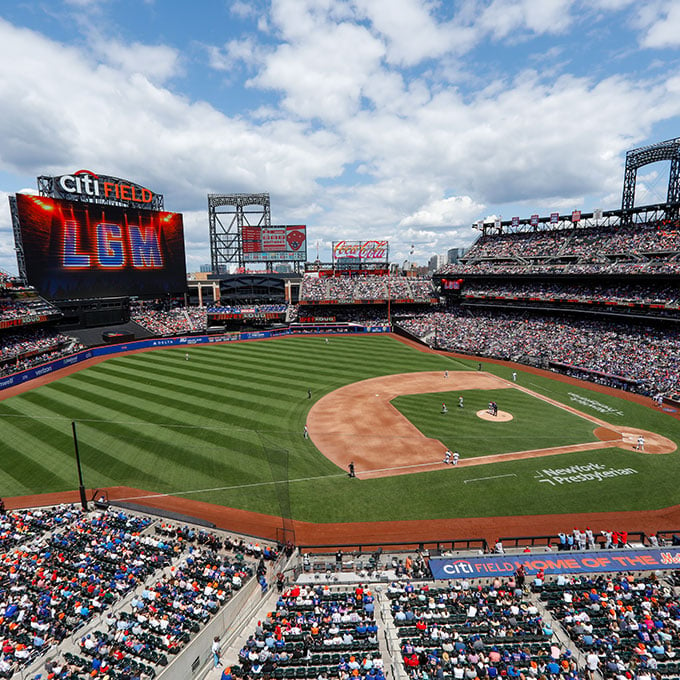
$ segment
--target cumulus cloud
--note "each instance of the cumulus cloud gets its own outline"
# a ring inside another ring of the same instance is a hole
[[[680,47],[680,4],[675,0],[668,0],[661,3],[649,3],[648,7],[643,6],[641,10],[641,22],[646,25],[641,41],[642,47],[653,48]]]
[[[573,0],[493,0],[489,6],[482,12],[479,22],[479,26],[494,37],[498,39],[526,31],[536,34],[552,34],[561,33],[569,27],[572,21],[570,10],[573,4]]]
[[[0,171],[21,176],[68,172],[83,167],[136,180],[166,194],[166,207],[186,213],[188,262],[199,264],[209,261],[206,209],[207,192],[270,192],[274,222],[308,221],[310,242],[320,241],[322,250],[334,239],[390,238],[395,257],[408,258],[412,245],[419,255],[469,243],[476,235],[468,226],[487,212],[503,213],[503,205],[527,205],[527,213],[552,208],[588,208],[583,201],[602,201],[620,188],[624,152],[653,133],[656,126],[680,116],[680,76],[658,67],[649,81],[625,72],[599,76],[572,76],[540,59],[526,59],[489,70],[495,75],[475,80],[468,54],[550,35],[553,54],[569,53],[582,0],[467,0],[450,6],[422,0],[272,0],[269,10],[253,15],[246,2],[227,2],[227,16],[241,18],[250,28],[241,35],[225,33],[223,44],[206,46],[211,76],[228,74],[224,97],[238,100],[244,85],[253,93],[254,109],[226,115],[210,91],[203,98],[179,89],[184,75],[196,68],[187,52],[161,44],[145,44],[93,33],[76,47],[0,20],[0,56],[5,67],[0,74]],[[676,17],[676,4],[655,0],[646,11],[631,8],[623,21],[634,21],[648,47],[663,44]],[[627,0],[598,0],[592,6],[598,12],[623,12]],[[250,79],[234,93],[229,89],[234,72],[245,66]],[[545,39],[526,49],[531,54],[549,54]],[[251,28],[257,17],[266,33]]]
[[[177,50],[165,45],[147,45],[136,42],[131,44],[126,44],[116,40],[98,38],[92,41],[92,48],[108,64],[126,74],[141,74],[153,81],[161,83],[180,73],[179,54]]]
[[[475,202],[470,196],[456,196],[443,199],[435,200],[421,207],[414,213],[402,219],[398,225],[402,226],[441,226],[468,225],[484,210],[485,206]]]
[[[475,43],[477,36],[472,27],[452,20],[442,24],[437,22],[431,13],[429,4],[413,0],[355,0],[359,18],[367,18],[371,23],[373,30],[385,39],[387,49],[386,56],[388,61],[395,64],[414,65],[425,59],[435,58],[450,52],[458,54],[465,52]]]
[[[249,86],[280,90],[283,95],[283,105],[291,115],[307,118],[318,118],[332,123],[344,120],[359,109],[362,95],[366,94],[365,86],[369,77],[378,69],[385,47],[362,26],[346,23],[338,23],[318,27],[302,41],[295,44],[284,44],[265,57],[261,72],[249,81]]]

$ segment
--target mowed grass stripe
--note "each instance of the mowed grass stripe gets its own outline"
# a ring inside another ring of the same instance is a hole
[[[116,423],[112,424],[119,434],[119,450],[116,457],[93,446],[93,454],[97,459],[89,462],[84,454],[82,458],[83,466],[92,464],[92,471],[102,464],[108,470],[119,470],[121,477],[128,485],[136,470],[142,475],[152,481],[158,476],[162,477],[163,471],[151,466],[143,471],[138,465],[124,463],[125,456],[130,453],[136,462],[143,461],[143,453],[155,454],[161,450],[167,463],[183,467],[188,478],[199,477],[204,470],[208,479],[215,474],[232,474],[236,468],[223,462],[217,462],[215,458],[198,452],[195,448],[201,448],[195,437],[188,437],[192,445],[183,447],[176,443],[180,438],[175,431],[149,426],[141,434],[139,427]],[[56,413],[68,414],[69,418],[77,420],[87,420],[91,411],[86,411],[71,404],[64,404],[55,398],[42,394],[43,402]],[[244,449],[243,455],[254,457],[259,456],[259,451]],[[126,446],[126,441],[135,443],[132,447]],[[252,475],[245,474],[248,479],[255,479]],[[205,437],[205,431],[193,430],[200,433]],[[239,443],[244,444],[244,440],[239,438]]]
[[[137,465],[146,478],[145,483],[133,485],[146,489],[164,492],[181,491],[191,488],[212,488],[220,477],[237,477],[239,472],[237,468],[220,459],[217,444],[211,452],[204,445],[202,454],[197,454],[193,448],[194,442],[188,445],[172,431],[159,432],[156,427],[151,433],[148,426],[141,429],[101,423],[79,423],[80,438],[85,442],[83,459],[89,456],[92,463],[100,470],[104,451],[110,452],[115,459],[129,460],[134,454]],[[136,478],[134,469],[128,468],[130,480]],[[120,484],[115,475],[109,484]]]
[[[130,377],[138,376],[146,381],[155,379],[160,385],[183,386],[196,385],[194,394],[201,394],[205,396],[209,392],[208,388],[219,390],[233,389],[234,384],[245,383],[251,386],[254,393],[268,394],[274,391],[294,393],[296,389],[289,376],[277,380],[269,371],[265,376],[260,373],[262,366],[243,364],[226,368],[219,365],[211,366],[210,371],[203,374],[197,374],[196,368],[199,362],[194,362],[194,370],[185,378],[185,372],[177,371],[172,364],[167,364],[162,361],[158,363],[150,362],[143,366],[136,365],[128,369],[123,366],[117,369],[108,369],[106,375],[126,375]]]
[[[74,488],[77,484],[75,477],[75,458],[73,453],[69,456],[66,452],[69,448],[73,452],[73,439],[55,427],[47,427],[42,431],[37,431],[33,422],[24,418],[2,419],[3,445],[11,448],[11,460],[4,461],[0,471],[1,487],[4,495],[21,495],[34,492],[35,485],[62,490]],[[45,445],[42,436],[45,431],[49,432],[50,442],[62,445],[64,453],[57,453],[52,448]],[[71,426],[65,422],[64,427]]]
[[[223,415],[223,411],[215,409],[216,397],[222,402],[231,403],[235,409],[252,414],[252,408],[258,406],[262,400],[257,397],[269,398],[278,391],[253,388],[251,381],[244,385],[232,380],[207,380],[186,382],[171,374],[163,374],[153,371],[151,377],[147,374],[143,381],[141,372],[138,380],[128,372],[122,370],[117,372],[107,371],[106,378],[102,379],[93,374],[81,379],[93,383],[98,380],[103,388],[108,383],[133,392],[138,387],[147,391],[151,389],[163,399],[175,399],[181,408],[194,409],[199,406],[203,409],[214,409],[216,418]],[[269,406],[272,415],[285,413],[285,409],[275,403]]]
[[[322,378],[332,379],[336,378],[337,366],[329,366],[328,362],[320,360],[317,362],[310,360],[304,362],[304,370],[296,379],[295,375],[291,376],[289,368],[282,367],[280,361],[248,361],[240,357],[228,366],[220,362],[206,363],[199,360],[190,362],[183,361],[181,367],[177,366],[173,360],[166,357],[153,361],[149,361],[142,365],[144,371],[156,371],[165,375],[181,377],[187,372],[186,368],[189,362],[193,370],[189,375],[196,376],[196,368],[208,368],[209,372],[202,376],[205,384],[220,387],[222,382],[217,379],[247,381],[254,385],[260,384],[269,387],[268,391],[275,388],[285,391],[290,389],[295,384],[302,384],[311,378],[316,384],[322,382]],[[349,368],[352,364],[348,362],[345,367]],[[301,357],[296,357],[299,362]]]
[[[234,396],[220,397],[219,408],[216,408],[215,395],[210,399],[196,398],[182,399],[182,390],[153,390],[155,398],[153,404],[161,403],[163,407],[161,414],[155,409],[150,410],[149,394],[139,382],[131,384],[124,380],[101,380],[94,376],[88,374],[75,389],[91,395],[92,400],[103,406],[109,405],[112,409],[117,403],[117,411],[128,415],[127,420],[199,426],[221,426],[225,432],[230,426],[225,417],[241,413],[239,418],[241,422],[239,426],[248,429],[254,429],[263,424],[261,420],[253,418],[254,401],[250,406]],[[112,420],[120,419],[115,413],[106,417]],[[125,402],[118,396],[123,391]],[[154,385],[154,381],[148,381],[147,387]]]

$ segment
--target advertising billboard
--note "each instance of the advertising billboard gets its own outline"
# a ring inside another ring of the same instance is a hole
[[[28,281],[47,299],[99,298],[132,295],[147,297],[183,292],[186,286],[186,272],[182,214],[86,203],[17,193],[16,204]]]
[[[387,240],[343,241],[333,242],[333,263],[339,260],[345,263],[352,261],[387,262],[389,253],[389,244]]]
[[[242,228],[242,239],[243,261],[248,263],[261,262],[305,262],[307,257],[306,246],[306,225],[270,226],[266,227],[245,225]]]

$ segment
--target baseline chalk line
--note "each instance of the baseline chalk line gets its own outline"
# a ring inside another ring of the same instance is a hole
[[[479,481],[487,480],[496,479],[507,477],[517,477],[517,475],[513,473],[509,473],[511,474],[507,474],[492,476],[464,480],[464,483]]]

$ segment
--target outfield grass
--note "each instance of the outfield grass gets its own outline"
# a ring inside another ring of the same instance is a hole
[[[76,421],[85,484],[89,487],[125,485],[162,493],[182,493],[193,499],[312,521],[359,521],[656,508],[680,502],[680,492],[675,483],[678,453],[652,457],[614,448],[470,468],[461,468],[371,480],[351,480],[301,436],[307,412],[317,399],[345,384],[382,375],[418,371],[476,369],[478,363],[422,353],[388,337],[358,336],[324,340],[313,336],[190,348],[190,362],[184,359],[186,348],[160,350],[115,358],[19,396],[0,402],[0,497],[78,488],[70,423]],[[518,382],[565,403],[571,403],[569,393],[585,395],[622,412],[624,416],[596,414],[608,420],[656,431],[680,443],[680,423],[664,414],[627,401],[520,372]],[[539,469],[594,463],[619,468],[634,468],[636,473],[611,480],[556,486],[536,482]],[[520,431],[504,444],[517,451],[532,448],[547,435],[554,439],[585,438],[575,430],[585,421],[556,421],[553,413],[532,418],[524,437]],[[504,410],[522,412],[539,407],[524,394],[502,389],[503,395],[513,392],[517,400],[496,399]],[[486,363],[483,368],[509,379],[512,370]],[[471,415],[474,398],[471,390],[465,404]],[[453,400],[449,416],[458,417]],[[479,480],[479,477],[514,476]]]
[[[447,398],[442,393],[406,395],[395,398],[391,403],[427,437],[438,439],[448,448],[458,451],[462,458],[482,456],[526,450],[525,446],[530,440],[532,449],[541,449],[582,443],[598,440],[593,434],[596,425],[587,420],[523,392],[512,388],[491,390],[456,390]],[[499,409],[511,412],[513,420],[506,422],[497,422],[482,420],[475,414],[479,410],[485,410],[491,400],[499,404]],[[451,405],[447,414],[441,414],[442,399]],[[464,397],[464,408],[457,408],[458,396]]]

